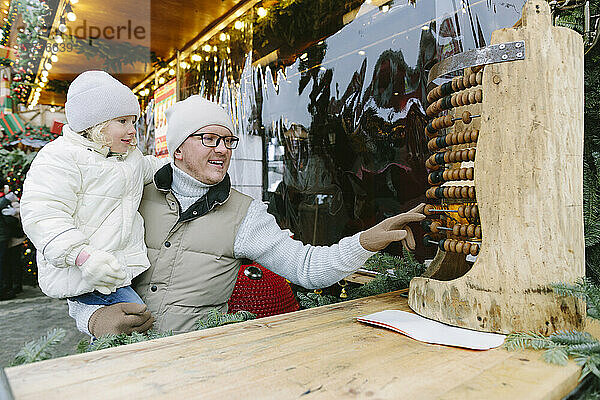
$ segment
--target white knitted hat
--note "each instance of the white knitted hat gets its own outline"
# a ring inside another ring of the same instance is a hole
[[[137,99],[131,90],[107,73],[103,71],[85,71],[75,78],[69,87],[65,107],[66,119],[71,129],[76,132],[80,132],[95,125],[118,117],[134,115],[139,119],[140,107]]]
[[[168,152],[171,157],[180,145],[193,133],[204,127],[211,125],[219,125],[229,129],[232,134],[236,134],[233,126],[232,119],[228,112],[219,105],[206,99],[199,95],[193,95],[182,101],[176,103],[165,111],[168,126],[167,127],[166,139]]]

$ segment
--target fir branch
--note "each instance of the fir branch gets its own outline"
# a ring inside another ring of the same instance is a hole
[[[516,332],[508,335],[505,341],[504,346],[509,350],[518,350],[523,349],[530,348],[538,350],[543,349],[547,349],[553,346],[553,344],[551,340],[541,334],[534,332]]]
[[[393,291],[403,289],[408,287],[411,279],[422,274],[425,269],[424,265],[418,262],[411,253],[403,249],[403,256],[401,257],[391,255],[384,253],[377,253],[368,259],[364,264],[364,268],[381,273],[371,281],[360,287],[348,290],[348,299],[355,299]]]
[[[570,346],[581,345],[587,345],[591,343],[598,343],[590,334],[586,332],[572,331],[558,331],[550,335],[549,339],[557,345],[566,345]]]
[[[318,294],[313,292],[303,293],[300,291],[296,292],[296,296],[301,307],[301,308],[305,309],[312,308],[335,303],[339,302],[341,300],[334,296],[325,294]]]
[[[550,285],[555,293],[561,296],[570,296],[582,299],[587,303],[587,313],[589,317],[596,319],[600,319],[600,287],[594,284],[587,278],[579,279],[575,284],[557,283]]]
[[[201,330],[210,328],[244,321],[256,318],[256,315],[250,312],[241,310],[234,313],[229,314],[220,312],[215,308],[210,310],[206,316],[197,320],[195,323],[195,330]]]
[[[94,351],[108,348],[117,347],[123,345],[141,342],[163,337],[173,336],[172,331],[162,332],[151,330],[144,333],[133,332],[132,334],[128,335],[124,333],[116,335],[114,334],[110,334],[99,337],[89,344],[85,344],[82,340],[77,347],[77,352],[80,353]]]
[[[53,350],[64,338],[66,334],[65,330],[61,328],[54,328],[46,333],[47,334],[36,341],[31,341],[25,344],[17,354],[11,364],[11,366],[21,365],[49,359],[54,357]]]
[[[561,365],[566,365],[568,358],[568,350],[564,347],[551,347],[545,351],[542,356],[544,360],[549,363]]]

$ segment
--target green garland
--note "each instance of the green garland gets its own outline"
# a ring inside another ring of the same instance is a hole
[[[23,103],[25,102],[33,85],[32,83],[35,78],[34,69],[36,64],[43,55],[43,51],[47,38],[43,36],[44,29],[47,25],[45,18],[50,14],[50,10],[48,6],[45,2],[37,0],[15,0],[13,7],[21,18],[23,22],[24,30],[17,34],[16,42],[18,47],[18,51],[14,67],[15,73],[11,87],[11,93],[16,102]]]

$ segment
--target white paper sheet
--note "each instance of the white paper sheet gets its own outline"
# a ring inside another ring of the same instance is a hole
[[[497,347],[503,344],[506,335],[476,331],[452,326],[428,319],[419,315],[399,310],[387,310],[356,318],[358,321],[383,327],[396,331],[419,341],[433,344],[437,344],[477,350],[486,350]]]

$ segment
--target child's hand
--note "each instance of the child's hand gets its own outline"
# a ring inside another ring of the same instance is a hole
[[[124,285],[126,277],[126,273],[120,265],[115,257],[109,253],[100,250],[87,247],[81,252],[85,251],[89,256],[79,267],[82,273],[82,278],[96,289],[103,294],[107,295]]]

